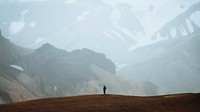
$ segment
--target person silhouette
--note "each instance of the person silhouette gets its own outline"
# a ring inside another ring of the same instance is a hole
[[[104,84],[103,89],[103,93],[106,94],[106,90],[107,88]]]

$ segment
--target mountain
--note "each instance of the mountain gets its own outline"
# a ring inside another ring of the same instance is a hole
[[[102,0],[77,0],[72,3],[68,3],[63,0],[58,1],[45,1],[41,2],[37,1],[29,2],[16,1],[6,2],[6,1],[1,4],[0,16],[2,17],[0,20],[1,24],[0,25],[3,29],[4,35],[10,38],[10,41],[18,45],[25,47],[34,48],[38,48],[47,42],[57,47],[70,51],[77,49],[86,48],[90,49],[96,52],[100,52],[104,53],[113,60],[115,60],[124,55],[121,54],[127,53],[129,47],[137,43],[133,36],[140,32],[145,31],[141,23],[132,11],[132,7],[125,3],[121,3],[114,6],[107,3]],[[4,13],[4,10],[8,11],[10,13]]]
[[[152,38],[154,39],[159,38],[171,39],[172,38],[178,38],[183,37],[189,35],[194,32],[199,32],[200,30],[200,25],[198,21],[200,18],[199,19],[200,2],[198,2],[193,5],[192,5],[185,11],[184,12],[173,19],[171,20],[167,23],[154,34]]]
[[[94,52],[88,49],[79,49],[69,52],[57,48],[50,44],[45,44],[39,48],[34,50],[23,48],[15,45],[8,40],[1,36],[0,38],[1,42],[0,47],[0,91],[1,103],[15,102],[32,99],[39,98],[49,97],[64,96],[84,94],[98,93],[102,93],[102,89],[103,85],[106,85],[108,89],[108,93],[133,94],[140,94],[144,95],[149,94],[144,92],[140,89],[138,85],[126,79],[116,75],[116,68],[114,63],[103,54]]]
[[[114,112],[125,112],[123,111],[130,112],[136,111],[139,112],[170,112],[168,111],[177,112],[199,112],[200,110],[200,94],[175,94],[159,96],[146,97],[132,96],[127,96],[108,94],[110,95],[89,95],[77,96],[67,97],[57,98],[41,99],[10,104],[8,104],[0,105],[0,111],[3,112],[19,112],[23,111],[34,112],[45,112],[43,111],[53,112],[57,111],[62,112],[94,112]]]
[[[15,64],[19,64],[21,65],[20,61],[24,54],[28,54],[29,53],[28,50],[22,48],[17,46],[16,45],[11,43],[9,39],[4,38],[0,32],[0,44],[1,46],[0,51],[1,55],[0,59],[1,61],[0,63],[3,64],[8,64],[6,65]],[[31,50],[30,51],[31,53]]]
[[[15,101],[19,101],[31,99],[36,98],[36,94],[38,97],[42,94],[38,92],[39,91],[32,92],[30,92],[31,88],[33,91],[38,89],[38,88],[35,84],[34,86],[34,82],[27,74],[26,75],[20,67],[23,63],[23,56],[33,51],[31,50],[19,47],[13,44],[7,39],[5,39],[1,34],[0,37],[0,103],[7,103]],[[29,84],[33,84],[33,85],[27,85]]]
[[[163,90],[168,93],[185,92],[199,92],[200,90],[198,87],[200,85],[199,81],[200,79],[199,72],[200,74],[199,67],[200,64],[199,59],[200,53],[198,49],[200,48],[200,42],[199,38],[200,34],[199,31],[199,27],[192,18],[191,16],[198,12],[200,3],[198,2],[190,7],[190,8],[169,22],[157,32],[163,35],[160,38],[169,36],[168,38],[159,40],[156,43],[141,47],[134,50],[127,56],[121,61],[125,63],[118,71],[118,73],[125,77],[133,80],[139,82],[147,81],[157,86]],[[172,37],[171,32],[171,28],[177,29],[177,35],[173,35],[176,37]],[[187,30],[187,35],[183,35],[183,28]],[[190,24],[188,26],[187,19],[190,20]],[[161,90],[157,90],[158,93]]]
[[[199,87],[200,83],[199,84],[200,77],[199,73],[200,73],[199,67],[200,63],[199,59],[200,53],[198,49],[200,48],[200,33],[198,32],[199,33],[194,33],[184,38],[179,38],[171,40],[160,41],[159,43],[143,47],[137,49],[133,52],[134,54],[132,58],[132,64],[126,66],[119,71],[119,74],[122,74],[128,78],[133,80],[134,81],[149,81],[166,89],[169,93],[180,92],[198,92],[200,91],[198,87]]]
[[[125,55],[118,61],[121,65],[118,69],[119,72],[120,70],[120,69],[127,65],[140,63],[151,59],[163,57],[161,56],[168,52],[167,49],[172,47],[175,48],[178,43],[179,45],[179,41],[187,40],[188,39],[183,39],[181,38],[193,37],[190,35],[193,35],[198,34],[200,27],[200,25],[198,21],[200,19],[199,12],[200,9],[199,8],[200,2],[197,2],[189,7],[188,9],[184,11],[179,15],[174,18],[168,22],[162,27],[150,38],[156,42],[154,42],[151,44],[146,45],[137,47],[135,47],[135,49],[130,50],[130,52],[126,55]],[[165,46],[164,48],[163,50],[163,46]]]
[[[183,5],[181,1],[165,1],[158,3],[153,3],[142,0],[135,4],[147,4],[148,8],[139,5],[140,8],[147,8],[147,13],[144,9],[139,11],[135,7],[123,2],[116,3],[116,4],[105,2],[105,0],[62,0],[58,1],[34,0],[20,0],[16,1],[10,0],[8,1],[4,0],[0,2],[0,27],[2,27],[3,35],[6,35],[7,39],[0,37],[0,74],[2,82],[0,90],[2,102],[20,101],[27,99],[81,94],[96,93],[101,93],[104,84],[108,87],[109,93],[152,95],[176,92],[198,92],[199,80],[199,54],[198,50],[199,46],[199,4],[198,0],[184,1]],[[176,14],[180,14],[180,7],[182,13],[167,23],[150,38],[154,31],[160,28],[160,21],[167,21]],[[19,93],[15,88],[15,85],[22,88]],[[167,14],[173,9],[173,14]],[[125,75],[128,80],[123,78]],[[24,47],[16,46],[19,45]],[[153,43],[149,45],[146,44]]]
[[[127,63],[122,61],[127,55],[131,55],[130,51],[140,46],[146,45],[150,43],[154,43],[161,39],[166,39],[167,35],[170,37],[180,37],[198,30],[199,25],[198,0],[187,0],[177,1],[169,0],[161,2],[156,2],[142,0],[137,2],[125,1],[118,2],[116,1],[111,2],[103,0],[63,0],[57,1],[35,0],[27,1],[22,0],[18,1],[3,1],[0,5],[0,26],[7,37],[14,43],[21,46],[35,49],[40,47],[45,43],[50,43],[56,47],[70,51],[77,49],[87,48],[97,52],[104,53],[107,57],[112,59],[117,66],[118,67]],[[166,23],[159,31],[154,32],[161,27],[165,23]],[[171,20],[174,17],[174,22],[166,22]],[[174,16],[180,14],[178,19]],[[148,11],[150,6],[152,11]],[[174,11],[169,13],[169,10],[173,10]]]
[[[105,55],[100,53],[96,53],[88,49],[75,50],[71,52],[68,52],[64,50],[56,48],[49,44],[44,44],[43,46],[35,50],[32,54],[25,58],[25,64],[23,67],[25,72],[31,75],[34,79],[38,81],[37,83],[43,92],[49,96],[59,96],[74,95],[81,94],[98,93],[102,93],[102,86],[105,84],[109,89],[108,93],[134,94],[143,93],[136,84],[121,77],[115,75],[116,71],[115,64],[109,59],[107,59]]]

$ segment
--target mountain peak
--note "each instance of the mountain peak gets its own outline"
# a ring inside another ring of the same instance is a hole
[[[52,50],[50,51],[54,50],[53,51],[57,49],[57,48],[52,45],[48,43],[43,44],[40,48],[36,49],[36,51],[40,52],[44,52],[48,51]]]
[[[42,49],[40,48],[44,49],[48,49],[51,48],[49,49],[56,48],[54,46],[48,43],[46,43],[42,45],[39,49]]]

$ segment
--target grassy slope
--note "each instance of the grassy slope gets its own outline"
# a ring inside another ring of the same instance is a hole
[[[68,97],[58,98],[42,99],[29,101],[10,104],[8,104],[0,105],[0,112],[200,112],[200,94],[177,94],[175,95],[156,96],[148,97],[124,96],[118,95],[88,95],[78,96]]]

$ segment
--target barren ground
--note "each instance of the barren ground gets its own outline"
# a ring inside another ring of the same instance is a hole
[[[111,95],[86,95],[69,97],[55,98],[41,99],[29,101],[13,103],[11,104],[6,104],[0,105],[0,112],[200,112],[200,95],[199,93],[197,94],[179,94],[159,96],[144,97],[134,96]]]

